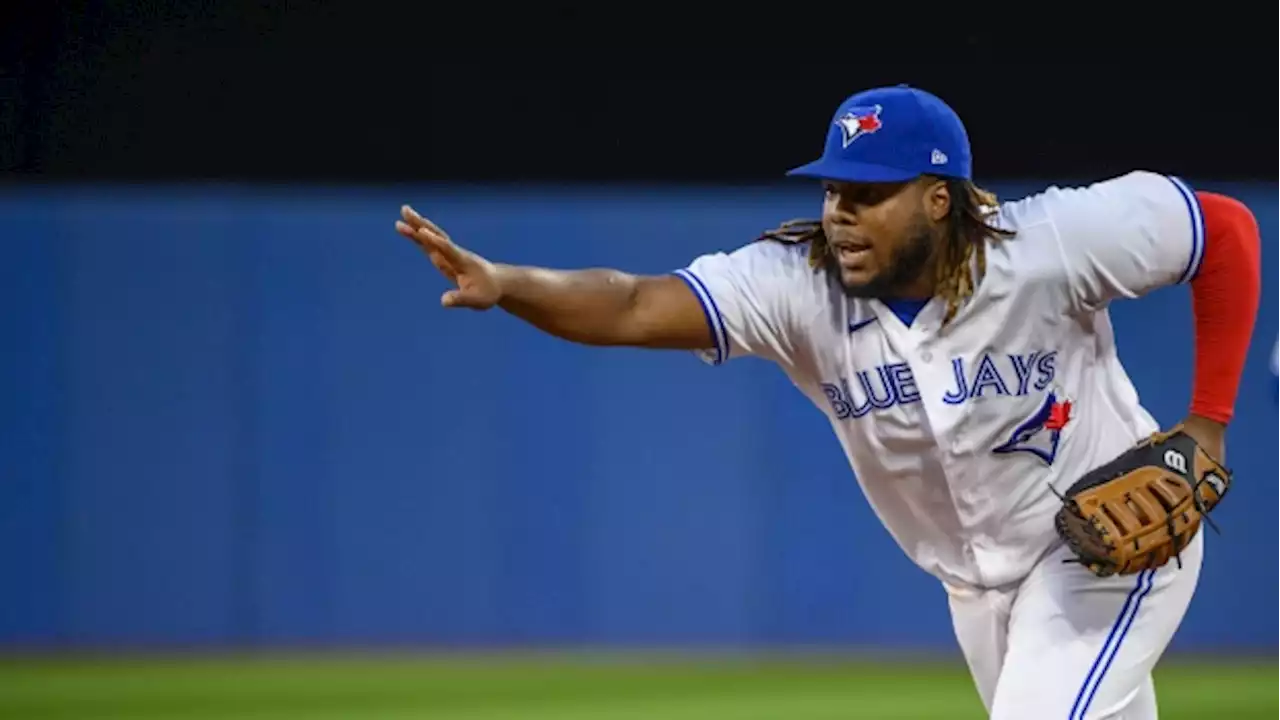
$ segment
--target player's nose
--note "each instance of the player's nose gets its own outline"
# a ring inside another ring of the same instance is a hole
[[[856,215],[851,212],[836,208],[827,210],[824,214],[824,220],[832,225],[843,227],[850,227],[857,224]]]

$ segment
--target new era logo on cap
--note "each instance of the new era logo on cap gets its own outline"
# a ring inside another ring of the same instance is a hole
[[[939,98],[922,90],[903,85],[865,91],[851,96],[838,108],[831,121],[822,157],[815,161],[790,171],[788,175],[852,182],[901,182],[926,174],[967,179],[971,178],[971,155],[966,131],[957,114]]]

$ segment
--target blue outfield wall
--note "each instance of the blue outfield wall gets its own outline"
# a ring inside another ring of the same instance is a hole
[[[752,359],[710,369],[686,353],[584,348],[548,338],[506,316],[438,309],[443,284],[423,257],[391,228],[401,202],[412,201],[469,245],[504,261],[664,272],[703,252],[735,247],[783,219],[815,213],[819,199],[812,186],[670,189],[97,187],[0,191],[0,591],[0,644],[12,646],[407,643],[449,646],[530,644],[715,645],[834,644],[950,650],[954,645],[943,592],[901,554],[866,506],[823,417],[770,365]],[[1177,648],[1276,650],[1277,404],[1270,359],[1277,334],[1276,186],[1218,186],[1250,203],[1264,231],[1265,295],[1228,454],[1240,482],[1217,516],[1226,534],[1211,537],[1202,583]],[[1189,293],[1177,287],[1113,307],[1120,348],[1144,400],[1161,421],[1177,421],[1188,403],[1192,351]],[[1005,196],[1038,186],[996,186]]]

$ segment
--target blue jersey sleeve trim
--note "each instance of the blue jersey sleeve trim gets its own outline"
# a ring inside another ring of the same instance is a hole
[[[723,318],[713,297],[699,277],[688,269],[681,269],[674,272],[688,285],[701,305],[716,346],[714,356],[708,353],[709,359],[713,365],[722,364],[729,356],[729,343],[727,330],[723,322]]]
[[[1190,218],[1192,246],[1188,263],[1178,281],[1179,284],[1190,282],[1197,276],[1203,260],[1205,245],[1205,231],[1203,214],[1198,199],[1193,191],[1180,179],[1169,175],[1168,178],[1179,192],[1185,204]]]

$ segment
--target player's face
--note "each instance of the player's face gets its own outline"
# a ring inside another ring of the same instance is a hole
[[[934,291],[933,259],[939,221],[946,215],[946,189],[943,183],[919,180],[905,183],[826,183],[822,223],[829,245],[828,267],[838,275],[847,292],[858,297],[929,297]]]

